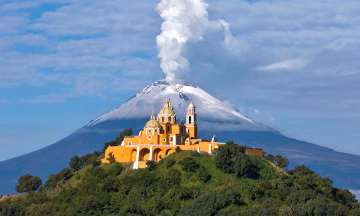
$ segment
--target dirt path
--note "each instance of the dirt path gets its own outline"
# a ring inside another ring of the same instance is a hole
[[[5,200],[8,196],[4,196],[0,198],[0,202]]]

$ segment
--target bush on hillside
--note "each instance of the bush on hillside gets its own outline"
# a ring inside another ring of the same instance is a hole
[[[98,157],[100,156],[100,152],[95,151],[93,154],[87,154],[81,157],[80,159],[84,167],[85,166],[87,165],[95,162],[98,161]]]
[[[205,182],[204,183],[208,182],[211,178],[211,176],[208,172],[204,166],[202,166],[201,168],[200,166],[199,173],[200,174],[198,174],[201,181]]]
[[[175,149],[175,152],[178,153],[182,151],[180,147],[178,145]]]
[[[154,161],[150,160],[146,162],[147,169],[149,169],[151,171],[155,170],[157,166],[157,163]]]
[[[74,156],[70,159],[69,165],[70,167],[73,171],[76,171],[82,168],[84,165],[80,158],[78,158],[80,157],[76,155]]]
[[[190,172],[192,172],[196,171],[199,167],[199,165],[194,158],[190,157],[187,157],[178,162],[182,166],[183,170]]]
[[[246,150],[246,147],[237,145],[233,142],[227,142],[224,146],[220,146],[215,153],[215,161],[216,167],[225,172],[226,173],[233,173],[240,177],[240,176],[244,176],[253,177],[257,176],[257,171],[258,169],[255,164],[252,164],[251,160],[249,155],[245,154]]]
[[[176,162],[174,159],[170,158],[166,160],[166,168],[168,168],[168,169],[172,167]]]
[[[200,156],[200,153],[196,151],[190,151],[190,156],[195,157],[196,157]]]
[[[20,193],[26,192],[37,191],[42,184],[42,181],[39,176],[33,176],[29,174],[25,174],[18,179],[18,184],[15,188],[16,191]]]
[[[264,157],[264,158],[274,163],[275,159],[275,156],[273,154],[269,154],[265,156]]]
[[[228,206],[239,206],[244,204],[244,203],[240,194],[237,190],[233,189],[223,189],[210,194],[203,195],[195,199],[193,203],[186,206],[182,210],[179,215],[190,216],[195,215],[193,216],[202,215],[216,215],[218,211]]]
[[[123,170],[124,170],[124,166],[120,163],[113,163],[110,168],[109,168],[107,172],[108,172],[109,175],[113,175],[116,176],[120,175]]]
[[[48,179],[45,183],[45,185],[44,185],[46,189],[50,189],[54,188],[59,181],[69,177],[72,175],[72,171],[68,168],[65,168],[57,174],[51,174]]]

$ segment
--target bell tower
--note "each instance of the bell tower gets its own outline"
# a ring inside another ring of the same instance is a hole
[[[195,107],[191,100],[190,106],[189,104],[188,111],[186,117],[186,121],[187,133],[190,138],[198,139],[197,138],[197,125]]]

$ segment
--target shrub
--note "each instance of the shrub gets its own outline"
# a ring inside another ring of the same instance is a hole
[[[120,185],[120,183],[119,179],[115,178],[109,178],[105,180],[102,187],[104,192],[118,192]]]
[[[57,174],[52,174],[50,175],[48,180],[46,181],[44,186],[45,186],[46,189],[50,189],[54,188],[59,181],[67,178],[71,176],[72,175],[72,171],[68,168],[65,168]]]
[[[101,163],[101,161],[100,161],[94,160],[96,161],[92,161],[91,164],[94,166],[99,166]]]
[[[177,153],[181,152],[181,149],[178,145],[175,149],[176,154]]]
[[[216,215],[218,211],[226,207],[231,205],[234,206],[239,206],[244,204],[244,203],[241,196],[239,192],[234,189],[222,189],[224,190],[217,191],[210,194],[203,195],[194,200],[192,204],[185,206],[182,210],[179,215],[189,216],[196,215]]]
[[[168,169],[172,167],[176,162],[174,159],[168,159],[166,163],[166,168],[168,168]]]
[[[200,153],[196,151],[190,151],[190,156],[196,157],[201,155],[200,154]]]
[[[80,159],[83,164],[83,166],[87,165],[95,161],[97,161],[97,156],[98,158],[97,154],[98,156],[97,152],[94,152],[94,154],[86,154],[86,155],[81,157]]]
[[[39,176],[33,176],[29,174],[25,174],[18,179],[18,184],[15,188],[16,191],[20,193],[27,192],[35,191],[39,189],[39,188],[42,184],[42,182]]]
[[[76,179],[79,180],[80,180],[81,177],[79,173],[76,173],[75,176]]]
[[[264,158],[274,163],[275,157],[273,154],[269,154],[265,156],[264,157]]]
[[[120,163],[113,163],[111,167],[109,168],[107,172],[109,175],[113,175],[117,176],[120,175],[124,168],[124,166]]]
[[[147,169],[149,169],[151,171],[155,170],[157,166],[157,163],[154,161],[150,160],[146,162]]]
[[[201,168],[200,166],[199,172],[199,176],[200,180],[204,182],[204,183],[208,182],[211,178],[211,175],[207,172],[206,168],[202,166]]]
[[[183,170],[190,172],[194,172],[195,170],[199,168],[199,165],[194,158],[188,157],[185,158],[178,162],[182,166]]]

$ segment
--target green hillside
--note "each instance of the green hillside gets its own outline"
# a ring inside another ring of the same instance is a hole
[[[321,177],[304,166],[298,166],[294,170],[284,171],[273,163],[271,157],[262,158],[244,153],[243,147],[232,144],[219,148],[216,155],[200,154],[196,152],[186,151],[177,152],[165,158],[158,163],[149,163],[147,169],[131,170],[131,164],[112,163],[108,164],[89,163],[75,172],[71,173],[62,179],[54,174],[38,192],[28,193],[14,199],[10,199],[0,202],[0,216],[17,215],[137,215],[258,215],[286,215],[290,216],[323,215],[360,215],[360,207],[354,196],[349,191],[332,187],[331,179]]]

